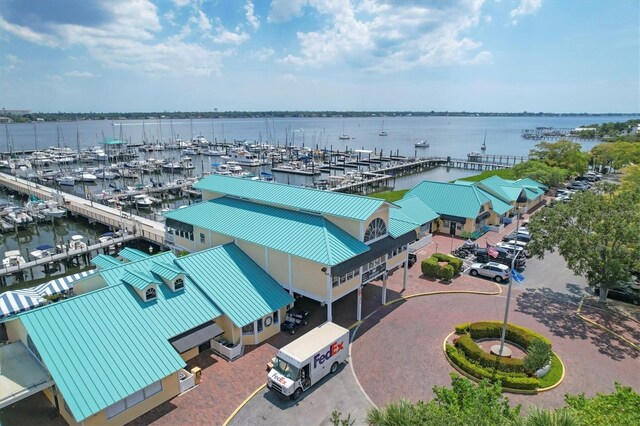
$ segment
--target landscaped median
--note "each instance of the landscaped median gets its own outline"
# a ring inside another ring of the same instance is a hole
[[[551,342],[543,336],[531,330],[511,324],[507,325],[505,340],[510,345],[525,353],[525,357],[502,357],[485,351],[478,343],[484,340],[494,340],[500,338],[502,330],[502,323],[494,321],[483,321],[472,323],[464,323],[455,327],[455,332],[446,337],[444,344],[444,352],[447,359],[454,368],[466,376],[474,380],[481,380],[486,379],[493,382],[499,382],[505,392],[532,394],[551,389],[557,386],[562,380],[564,376],[564,368],[563,364],[556,354],[551,351]]]
[[[431,257],[422,261],[421,266],[422,273],[427,277],[441,279],[445,281],[450,281],[454,276],[459,274],[462,268],[463,263],[461,259],[453,256],[441,253],[434,253]]]

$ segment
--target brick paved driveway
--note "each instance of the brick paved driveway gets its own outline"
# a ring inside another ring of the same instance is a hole
[[[386,307],[377,313],[358,330],[352,349],[352,362],[359,381],[371,399],[379,405],[402,398],[427,400],[433,398],[432,385],[450,385],[449,373],[455,372],[442,355],[442,342],[458,323],[481,320],[502,320],[506,300],[505,296],[453,295],[434,295],[416,298]],[[534,396],[508,395],[511,400],[524,405],[533,404],[548,407],[562,406],[564,394],[585,392],[589,395],[613,390],[615,381],[640,389],[640,353],[604,331],[591,326],[583,321],[574,314],[576,306],[572,297],[549,290],[515,290],[510,321],[542,333],[551,339],[555,350],[568,367],[567,375],[562,385],[554,390]]]

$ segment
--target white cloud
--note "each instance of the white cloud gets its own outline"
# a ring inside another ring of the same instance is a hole
[[[523,16],[527,15],[534,14],[541,8],[542,4],[542,0],[521,0],[519,6],[511,11],[509,15],[513,18],[515,18],[519,16]],[[518,23],[517,19],[513,19],[512,24],[515,25]]]
[[[260,61],[264,61],[272,57],[275,53],[274,49],[270,48],[264,48],[257,51],[253,51],[249,53],[249,58],[251,59]]]
[[[211,22],[208,17],[202,10],[198,10],[198,16],[196,17],[196,21],[200,29],[204,32],[208,32],[212,29],[212,25]]]
[[[169,11],[164,14],[164,17],[168,23],[174,26],[176,25],[175,18],[176,17],[174,11]]]
[[[178,8],[183,7],[189,5],[191,2],[191,0],[173,0],[173,2]]]
[[[90,56],[105,67],[129,70],[133,72],[152,73],[176,73],[196,75],[210,75],[219,73],[222,57],[227,53],[209,49],[197,41],[185,41],[185,37],[178,34],[160,39],[159,34],[162,29],[157,7],[149,0],[112,0],[101,5],[105,10],[105,22],[99,25],[61,24],[47,21],[47,34],[39,33],[30,28],[9,23],[0,15],[0,29],[25,40],[35,43],[64,49],[75,46],[85,47]],[[206,16],[198,15],[198,27],[209,33],[213,26]],[[62,79],[60,75],[47,76],[51,80],[58,81]],[[198,37],[210,37],[210,34],[198,34]],[[70,75],[77,78],[81,75]]]
[[[301,16],[303,7],[307,2],[307,0],[272,0],[270,10],[267,19],[269,23],[276,23],[285,22],[294,17]]]
[[[244,7],[246,14],[245,14],[247,21],[251,27],[255,30],[257,30],[260,26],[260,22],[258,18],[255,14],[254,7],[254,5],[251,0],[248,0]]]
[[[234,31],[229,31],[220,23],[219,22],[216,28],[217,34],[213,36],[212,40],[216,43],[223,44],[233,44],[237,45],[243,43],[251,37],[246,32],[242,31],[241,27],[237,26]]]
[[[12,54],[8,54],[7,53],[6,58],[10,63],[15,65],[16,64],[22,63],[22,59],[21,61],[16,55]]]
[[[64,73],[64,76],[68,77],[81,78],[93,78],[101,76],[99,74],[95,74],[87,71],[79,71],[73,70],[75,71],[69,71]]]
[[[63,81],[63,77],[59,75],[46,75],[47,79],[54,82],[59,82]]]
[[[289,73],[281,75],[281,79],[282,81],[288,83],[293,83],[297,81],[297,79],[295,75]]]
[[[297,37],[300,43],[300,52],[282,57],[281,62],[298,66],[318,66],[341,61],[353,66],[381,72],[388,72],[412,68],[418,66],[437,66],[457,64],[475,64],[491,62],[491,52],[481,49],[482,44],[465,35],[471,29],[480,24],[483,0],[461,0],[437,3],[438,7],[418,2],[409,3],[401,0],[366,0],[355,6],[348,0],[308,0],[305,4],[314,9],[326,21],[322,29],[309,32],[298,32]]]

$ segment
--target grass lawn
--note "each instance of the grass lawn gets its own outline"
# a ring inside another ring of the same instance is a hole
[[[501,169],[497,170],[491,170],[485,171],[479,174],[459,179],[461,180],[477,182],[492,176],[498,176],[502,178],[507,179],[513,180],[517,179],[513,170],[511,169]]]
[[[405,190],[390,191],[375,193],[367,195],[370,197],[383,199],[389,202],[397,201],[403,198],[405,194],[410,190],[408,189],[403,189]]]
[[[539,388],[545,388],[551,386],[555,384],[559,381],[562,376],[563,372],[563,367],[558,357],[553,352],[551,362],[551,369],[546,375],[539,379]]]

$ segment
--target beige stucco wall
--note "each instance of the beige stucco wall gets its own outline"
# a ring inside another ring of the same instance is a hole
[[[19,318],[14,319],[5,323],[7,332],[8,338],[10,342],[22,341],[26,347],[27,343],[27,331],[22,322]]]
[[[406,261],[407,259],[407,255],[408,251],[404,251],[399,254],[393,257],[387,259],[387,269],[393,268],[394,267]]]
[[[334,301],[355,290],[360,286],[361,282],[361,275],[360,275],[336,287],[332,287],[332,300]]]
[[[358,240],[361,240],[360,233],[360,221],[335,216],[331,215],[324,215],[324,217]]]
[[[269,275],[277,281],[286,289],[288,289],[288,280],[289,282],[288,273],[288,255],[282,252],[276,251],[277,250],[268,249],[268,267]]]
[[[195,348],[190,349],[187,351],[181,354],[180,353],[181,358],[185,361],[187,361],[193,358],[199,354],[199,348],[197,347],[193,347]]]
[[[99,412],[85,419],[81,424],[90,426],[95,425],[105,425],[112,426],[123,425],[135,419],[158,405],[179,394],[179,380],[178,371],[162,379],[162,391],[112,418],[107,420],[106,415],[106,409]],[[59,394],[60,408],[60,413],[71,426],[78,424],[69,413],[65,411],[62,395]]]
[[[267,270],[267,266],[265,262],[265,247],[255,244],[241,240],[236,240],[236,245],[244,252],[250,257],[261,267],[265,270]]]
[[[223,196],[223,194],[215,192],[204,190],[202,192],[202,200],[203,202],[206,201],[213,199],[218,198]]]
[[[327,278],[324,272],[322,272],[323,264],[292,256],[292,278],[294,291],[300,289],[311,297],[319,301],[326,301],[327,293]]]
[[[74,284],[74,294],[77,295],[83,294],[106,286],[104,279],[96,274],[81,280]]]
[[[216,324],[222,328],[224,332],[223,336],[227,341],[231,341],[235,344],[239,344],[242,332],[240,328],[235,326],[232,322],[225,314],[215,319]]]

